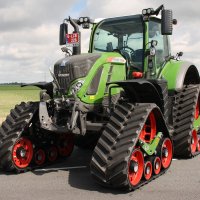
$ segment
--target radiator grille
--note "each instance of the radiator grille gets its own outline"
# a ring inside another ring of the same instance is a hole
[[[73,74],[72,65],[71,63],[68,63],[64,66],[55,66],[54,69],[54,73],[62,90],[66,91],[67,90],[70,83],[75,78]]]
[[[76,79],[86,76],[91,68],[94,64],[97,59],[102,55],[98,54],[87,54],[85,55],[79,55],[67,57],[58,61],[55,65],[54,68],[54,73],[62,90],[65,92],[67,91],[70,85],[70,83]]]

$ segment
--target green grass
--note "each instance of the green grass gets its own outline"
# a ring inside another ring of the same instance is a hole
[[[0,85],[0,124],[4,121],[6,117],[9,113],[11,109],[15,107],[15,105],[21,103],[19,102],[37,101],[39,100],[39,92],[40,90],[36,87],[32,87],[32,86],[21,88],[20,86],[16,86]]]

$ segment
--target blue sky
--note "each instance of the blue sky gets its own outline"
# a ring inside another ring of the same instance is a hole
[[[73,13],[73,15],[75,18],[79,17],[79,15],[86,7],[86,2],[87,4],[86,0],[77,0],[79,1],[74,4],[76,5],[72,5],[74,6],[70,9],[69,13]]]

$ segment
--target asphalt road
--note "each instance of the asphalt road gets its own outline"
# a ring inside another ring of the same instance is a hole
[[[14,174],[6,174],[0,173],[0,200],[91,200],[129,200],[127,199],[142,200],[146,199],[151,200],[200,200],[200,156],[194,158],[189,160],[175,160],[167,173],[139,189],[133,192],[127,193],[103,188],[94,182],[90,174],[88,166],[91,154],[90,152],[76,149],[75,150],[71,157],[67,159],[63,162],[40,170],[36,170],[32,172],[24,173],[16,175]],[[57,169],[62,168],[64,169]]]

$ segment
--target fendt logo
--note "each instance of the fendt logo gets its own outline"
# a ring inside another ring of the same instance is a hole
[[[58,77],[69,77],[69,74],[58,74]]]

